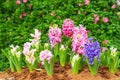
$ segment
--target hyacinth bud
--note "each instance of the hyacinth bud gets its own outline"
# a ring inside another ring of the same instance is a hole
[[[74,29],[74,24],[72,20],[70,19],[65,19],[62,26],[62,31],[64,36],[68,37],[72,37]]]
[[[60,50],[65,50],[65,46],[63,45],[61,45]]]
[[[48,35],[52,49],[57,43],[61,42],[61,33],[62,35],[61,29],[56,26],[58,25],[52,25],[54,26],[50,27],[48,34]]]
[[[74,67],[74,63],[79,59],[79,54],[77,54],[73,56],[72,60],[71,64],[72,62],[71,66],[72,64],[72,67]]]
[[[16,56],[19,58],[20,58],[21,52],[19,50],[17,53],[16,51]],[[20,60],[21,59],[19,59],[19,60]]]
[[[41,62],[42,60],[42,65],[44,65],[44,60],[47,60],[48,63],[50,63],[50,61],[53,56],[51,52],[52,51],[46,50],[40,52],[40,57],[39,55]]]

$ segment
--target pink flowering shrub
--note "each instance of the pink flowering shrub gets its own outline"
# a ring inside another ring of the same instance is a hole
[[[109,21],[108,17],[104,17],[103,20],[104,23],[107,23]]]
[[[117,8],[116,7],[116,5],[114,4],[110,7],[113,9]]]
[[[74,29],[74,24],[72,20],[70,19],[65,19],[62,25],[62,31],[64,36],[68,37],[72,37]]]
[[[57,43],[61,42],[61,37],[62,33],[60,28],[56,27],[50,27],[48,34],[48,38],[49,38],[52,49]]]
[[[84,0],[84,4],[87,5],[91,4],[90,3],[90,0]]]
[[[97,24],[99,20],[99,16],[96,14],[94,14],[94,23]]]
[[[24,55],[26,60],[30,63],[28,64],[32,64],[33,65],[35,61],[34,52],[35,54],[36,49],[30,49],[32,44],[30,42],[26,42],[25,44],[24,42],[23,53]]]
[[[86,43],[87,39],[87,32],[85,28],[81,25],[80,24],[79,28],[77,28],[74,30],[72,42],[72,51],[78,53],[78,54],[82,54],[83,56],[84,52],[84,44]]]
[[[21,1],[20,0],[16,0],[16,4],[19,5],[21,4]]]
[[[47,50],[42,51],[40,53],[40,57],[39,55],[41,62],[42,60],[42,65],[44,65],[44,61],[45,59],[49,62],[47,63],[50,63],[50,61],[53,56],[51,52],[52,51]]]
[[[27,0],[23,0],[23,3],[27,3],[29,1]]]

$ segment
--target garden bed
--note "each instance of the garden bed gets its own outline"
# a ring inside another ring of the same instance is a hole
[[[73,75],[71,69],[70,65],[66,65],[65,67],[61,67],[60,65],[56,63],[54,67],[54,74],[53,76],[49,76],[47,75],[45,70],[42,68],[38,70],[33,70],[33,71],[31,74],[27,68],[23,68],[21,72],[21,73],[14,72],[13,74],[9,69],[5,72],[1,73],[0,74],[0,79],[4,80],[5,79],[9,78],[8,80],[11,78],[13,78],[13,80],[120,80],[120,73],[118,70],[115,74],[111,74],[108,69],[107,67],[100,67],[97,75],[95,76],[92,75],[89,70],[87,66],[84,67],[82,71],[78,72],[80,73],[76,75],[74,73]],[[40,64],[39,67],[42,67]]]

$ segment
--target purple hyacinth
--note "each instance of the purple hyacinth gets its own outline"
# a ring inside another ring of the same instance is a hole
[[[88,38],[88,40],[86,44],[85,45],[85,55],[88,59],[89,60],[89,64],[92,65],[94,64],[94,58],[97,58],[98,62],[100,61],[100,53],[101,49],[100,51],[100,45],[98,41],[97,40],[94,42],[93,43],[93,38]]]

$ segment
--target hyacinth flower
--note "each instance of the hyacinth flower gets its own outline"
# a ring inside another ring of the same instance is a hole
[[[108,56],[108,66],[111,73],[115,73],[117,69],[119,61],[119,56],[118,55],[117,48],[115,48],[111,47],[110,50],[111,52]]]
[[[7,58],[9,61],[10,67],[12,72],[16,71],[14,70],[16,69],[19,74],[21,71],[21,51],[19,46],[18,45],[16,46],[12,45],[10,46],[11,48],[9,51],[7,48],[7,52],[3,50],[2,50],[4,54]]]
[[[97,40],[94,42],[93,43],[93,38],[88,38],[88,40],[86,44],[85,45],[85,54],[88,67],[89,67],[90,71],[93,75],[96,75],[97,74],[100,63],[100,53],[101,49],[100,51],[100,45],[98,41]]]
[[[63,45],[61,45],[60,48],[59,52],[60,64],[61,66],[65,66],[65,65],[67,61],[68,56],[66,47]]]
[[[31,37],[33,37],[33,39],[30,39],[30,40],[32,44],[33,45],[37,48],[35,49],[39,49],[40,41],[41,32],[37,29],[35,29],[34,32],[34,34],[30,34]]]
[[[40,44],[41,32],[37,29],[35,29],[34,32],[34,34],[30,34],[30,36],[34,39],[30,39],[31,45],[31,46],[36,48],[36,52],[35,57],[38,63],[39,63],[39,53],[42,49],[42,45]]]
[[[58,28],[58,25],[54,24],[53,26],[52,24],[52,28],[51,26],[48,33],[48,37],[50,41],[51,47],[53,50],[55,57],[57,57],[59,48],[59,44],[57,44],[61,42],[61,37],[62,33],[60,28]]]
[[[52,55],[51,51],[50,51],[46,49],[46,50],[40,52],[40,57],[39,55],[40,59],[41,62],[43,66],[44,65],[46,71],[48,75],[51,75],[49,76],[53,75],[53,71],[54,63],[53,55]]]
[[[62,31],[64,36],[68,37],[72,37],[74,29],[74,24],[72,20],[70,19],[65,19],[62,26]]]
[[[83,63],[83,57],[79,57],[81,56],[79,54],[75,54],[71,59],[72,72],[74,74],[78,74],[79,70],[81,70],[83,68],[84,64],[83,65],[84,61]]]
[[[85,28],[81,25],[80,24],[78,29],[78,26],[74,31],[72,42],[72,51],[79,54],[84,55],[84,46],[87,40],[87,32]]]
[[[36,63],[36,60],[35,55],[36,49],[31,49],[32,43],[28,42],[26,42],[25,44],[24,42],[23,53],[25,57],[25,61],[28,68],[31,73],[32,71],[36,66],[35,67]]]
[[[75,54],[79,54],[79,55],[78,59],[79,58],[77,61],[76,59],[74,63],[75,63],[76,66],[79,62],[80,63],[78,67],[75,66],[71,68],[73,68],[73,73],[77,74],[79,70],[81,70],[82,69],[84,65],[83,58],[84,56],[82,55],[86,54],[84,52],[84,46],[87,40],[87,32],[85,28],[81,25],[80,24],[78,29],[78,27],[76,28],[75,29],[73,34],[72,45],[72,50]],[[74,56],[73,59],[74,60]]]
[[[62,34],[63,32],[62,40],[63,40],[62,44],[66,44],[68,47],[69,50],[71,46],[71,39],[68,38],[72,38],[75,26],[74,27],[74,23],[71,19],[67,18],[69,19],[65,19],[62,25]]]

